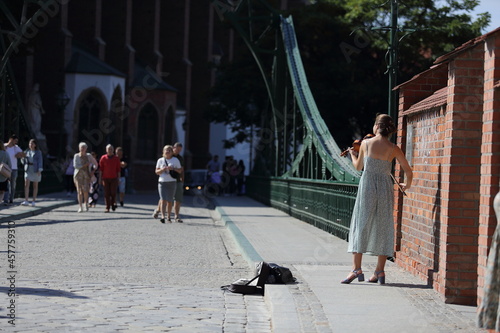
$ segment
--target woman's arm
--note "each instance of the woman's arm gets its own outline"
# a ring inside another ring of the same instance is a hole
[[[396,145],[395,152],[395,156],[402,168],[405,174],[406,178],[406,183],[402,183],[400,184],[403,188],[404,189],[410,189],[411,185],[412,185],[413,175],[412,169],[407,160],[404,154],[401,149],[397,146]]]
[[[180,163],[179,159],[178,159],[174,157],[175,158],[173,170],[176,172],[180,174],[182,173],[183,169]]]
[[[12,167],[11,161],[10,157],[6,151],[5,156],[4,163],[8,165],[11,169]]]
[[[37,167],[37,172],[39,173],[43,171],[43,159],[42,154],[40,150],[36,150],[35,156],[37,163],[38,169]]]
[[[81,159],[79,155],[77,154],[75,154],[73,160],[74,168],[79,170],[80,169],[84,166],[81,163]]]
[[[168,170],[166,163],[164,165],[160,159],[157,163],[156,167],[155,172],[158,176],[162,174],[164,172]]]
[[[360,148],[358,153],[357,153],[350,148],[349,147],[349,152],[351,156],[352,162],[354,166],[358,171],[362,170],[364,166],[364,161],[363,163],[365,152],[366,146],[366,142],[364,139],[361,143]]]
[[[91,154],[87,153],[88,159],[89,157],[90,164],[91,164],[96,167],[93,169],[97,168],[98,164],[96,160]]]

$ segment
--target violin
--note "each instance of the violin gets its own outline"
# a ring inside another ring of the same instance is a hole
[[[359,152],[360,147],[363,140],[368,139],[375,137],[375,135],[371,134],[367,134],[361,139],[355,140],[352,145],[352,147],[341,152],[340,156],[343,157],[347,156],[348,152],[349,154],[349,149],[351,149],[356,152]]]

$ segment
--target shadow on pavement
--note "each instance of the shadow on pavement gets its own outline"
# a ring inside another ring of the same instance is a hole
[[[36,295],[48,297],[63,297],[75,299],[88,299],[89,297],[77,295],[71,292],[61,290],[42,288],[19,288],[19,287],[15,289],[16,295]],[[10,289],[7,287],[0,287],[0,292],[8,294]]]
[[[384,286],[391,287],[404,288],[417,289],[428,289],[432,290],[433,289],[432,286],[421,284],[414,284],[396,283],[388,283]]]

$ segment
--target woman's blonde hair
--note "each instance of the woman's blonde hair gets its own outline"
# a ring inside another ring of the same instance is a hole
[[[163,148],[163,156],[167,155],[165,154],[168,149],[170,149],[173,153],[173,146],[171,145],[165,145]]]

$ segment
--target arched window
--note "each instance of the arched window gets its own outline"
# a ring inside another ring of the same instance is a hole
[[[158,127],[159,123],[156,109],[151,105],[151,104],[147,104],[139,113],[138,124],[137,155],[138,159],[155,160],[160,157],[160,153],[157,148],[158,134]]]

